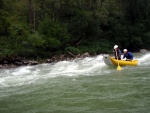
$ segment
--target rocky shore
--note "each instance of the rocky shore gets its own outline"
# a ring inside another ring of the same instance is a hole
[[[36,65],[44,63],[49,63],[63,61],[70,61],[75,59],[78,58],[90,57],[93,56],[88,53],[88,52],[81,54],[75,55],[68,51],[66,54],[59,55],[55,55],[50,58],[39,60],[32,59],[28,59],[21,57],[16,56],[18,57],[12,57],[10,58],[8,57],[0,60],[0,69],[13,68],[15,68],[21,66],[26,66],[30,65],[28,66]],[[144,49],[140,49],[139,52],[141,53],[145,53],[149,52],[148,50]]]
[[[22,57],[18,57],[20,56],[10,58],[8,57],[0,60],[0,69],[13,68],[15,68],[21,66],[36,65],[44,63],[49,63],[63,61],[70,61],[76,58],[81,58],[88,57],[92,56],[87,52],[83,54],[81,54],[75,55],[70,52],[66,52],[68,53],[60,55],[55,55],[50,58],[46,59],[38,60],[33,59],[35,60],[27,59]]]

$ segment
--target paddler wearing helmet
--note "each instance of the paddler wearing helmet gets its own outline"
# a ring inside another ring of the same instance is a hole
[[[124,54],[123,59],[126,58],[126,60],[133,60],[133,56],[134,57],[130,51],[129,53],[127,49],[125,49],[123,50]]]
[[[115,45],[114,47],[114,51],[115,59],[120,60],[121,60],[121,51],[118,47],[118,45]]]

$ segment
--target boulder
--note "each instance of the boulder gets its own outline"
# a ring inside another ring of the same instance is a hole
[[[23,63],[21,62],[16,61],[15,60],[14,65],[19,66],[23,65]]]
[[[31,60],[27,62],[29,63],[27,64],[31,65],[35,65],[39,64],[38,61]]]
[[[82,54],[83,57],[90,57],[90,55],[87,51],[86,53]]]

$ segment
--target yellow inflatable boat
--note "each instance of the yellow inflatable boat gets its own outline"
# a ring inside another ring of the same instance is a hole
[[[106,65],[113,65],[118,66],[118,62],[120,66],[137,66],[138,64],[138,60],[133,60],[129,61],[123,60],[118,60],[108,55],[104,55],[104,57],[103,58]]]

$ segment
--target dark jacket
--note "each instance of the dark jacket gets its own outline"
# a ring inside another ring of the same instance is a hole
[[[128,53],[124,54],[123,58],[124,58],[128,59],[133,60],[133,56],[134,57],[131,52],[126,52]]]
[[[114,53],[115,59],[121,60],[121,50],[119,49],[117,49],[117,55],[115,50],[114,48]]]

